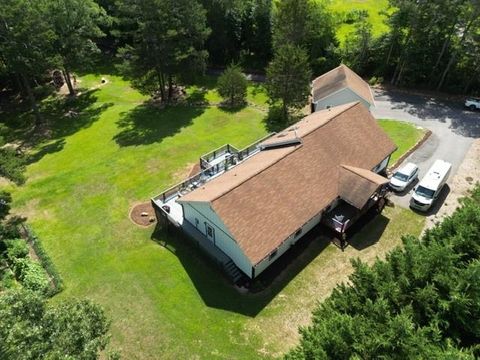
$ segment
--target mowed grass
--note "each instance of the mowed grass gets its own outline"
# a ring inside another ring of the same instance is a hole
[[[124,359],[242,359],[269,358],[283,352],[296,343],[298,326],[307,323],[316,301],[325,298],[338,282],[345,280],[351,270],[349,259],[355,255],[370,261],[400,243],[400,235],[404,233],[419,234],[423,226],[423,218],[407,210],[392,208],[368,224],[357,240],[358,244],[344,252],[327,243],[317,240],[264,292],[254,295],[241,295],[229,285],[216,268],[181,237],[175,234],[153,233],[153,228],[141,229],[132,224],[128,217],[129,210],[134,203],[143,202],[184,177],[200,155],[227,142],[242,147],[266,134],[262,120],[266,113],[256,107],[248,107],[231,112],[214,107],[174,107],[161,110],[143,105],[146,98],[131,88],[127,82],[118,77],[106,74],[107,84],[83,95],[89,101],[83,111],[91,117],[58,118],[51,142],[38,145],[36,161],[27,168],[28,181],[23,187],[12,187],[15,212],[26,215],[64,278],[67,289],[51,301],[66,298],[90,298],[101,304],[112,321],[112,346],[120,350]],[[82,86],[98,86],[102,75],[89,75],[82,78]],[[250,91],[261,105],[263,95],[250,87]]]
[[[398,148],[392,155],[391,159],[389,164],[392,165],[404,154],[410,149],[419,141],[422,139],[426,132],[425,128],[420,128],[414,125],[409,123],[396,120],[384,119],[380,119],[379,124],[383,129],[391,138],[397,146]]]
[[[341,44],[343,44],[351,32],[353,32],[355,28],[354,24],[349,24],[342,22],[346,14],[353,10],[364,10],[368,11],[368,20],[372,26],[372,33],[374,37],[378,37],[388,30],[388,25],[384,23],[387,18],[383,12],[388,12],[389,0],[332,0],[329,7],[335,14],[339,22],[339,25],[337,29],[337,37]]]

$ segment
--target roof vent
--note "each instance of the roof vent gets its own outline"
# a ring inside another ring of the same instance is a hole
[[[282,133],[274,137],[259,145],[260,150],[263,150],[279,148],[298,145],[302,144],[302,140],[297,135],[296,129],[294,134],[288,133]]]

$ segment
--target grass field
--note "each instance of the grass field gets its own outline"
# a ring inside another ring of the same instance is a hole
[[[414,125],[396,120],[384,119],[380,119],[379,122],[380,126],[388,133],[397,146],[398,148],[392,155],[390,162],[390,165],[393,165],[396,161],[419,141],[421,140],[424,135],[426,131],[425,129],[416,127]]]
[[[228,142],[241,147],[266,134],[262,120],[266,113],[256,107],[248,107],[234,111],[225,111],[216,107],[177,107],[161,110],[143,105],[145,98],[118,77],[106,74],[109,83],[79,97],[81,112],[78,117],[66,118],[52,108],[49,118],[54,126],[51,141],[37,145],[37,155],[27,171],[28,181],[23,187],[10,187],[14,197],[14,210],[27,217],[64,278],[66,290],[52,300],[70,297],[93,299],[102,305],[112,320],[112,346],[120,350],[124,359],[242,359],[269,358],[285,351],[297,341],[297,326],[307,323],[315,302],[326,297],[338,282],[345,280],[351,270],[349,259],[355,256],[371,261],[400,243],[400,235],[404,233],[420,234],[425,219],[409,211],[397,208],[387,208],[383,215],[369,223],[344,253],[325,242],[315,241],[299,257],[266,291],[255,295],[241,295],[231,288],[217,270],[182,238],[136,227],[129,221],[128,212],[133,203],[144,201],[185,176],[199,155]],[[249,101],[264,107],[261,88],[250,87]],[[82,78],[82,87],[98,86],[101,75],[89,75]],[[216,102],[215,92],[207,88],[209,101]],[[396,132],[400,130],[388,124],[387,131]]]
[[[337,37],[342,44],[348,36],[354,29],[354,24],[341,23],[347,13],[353,10],[365,10],[369,13],[368,19],[372,26],[373,35],[376,37],[382,34],[388,30],[388,25],[385,24],[386,16],[381,13],[387,11],[388,7],[388,0],[332,0],[330,3],[330,8],[336,15],[340,23],[340,25],[337,31]]]

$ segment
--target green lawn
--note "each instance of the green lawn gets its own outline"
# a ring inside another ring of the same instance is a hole
[[[396,161],[419,141],[421,140],[424,135],[426,131],[424,128],[420,128],[412,124],[396,120],[384,119],[380,119],[379,122],[380,126],[387,132],[398,148],[392,155],[390,162],[390,165],[393,165]]]
[[[337,37],[342,45],[350,32],[354,31],[354,25],[352,24],[342,23],[342,19],[344,19],[346,14],[352,10],[366,10],[369,14],[368,19],[372,26],[373,35],[376,37],[384,33],[388,30],[388,25],[385,24],[386,16],[381,13],[387,11],[389,0],[334,0],[330,2],[330,8],[336,15],[340,23],[337,32]]]
[[[231,288],[215,268],[181,237],[162,233],[152,234],[153,228],[141,229],[133,225],[128,218],[129,208],[136,202],[144,201],[184,177],[200,155],[227,142],[242,147],[266,134],[262,120],[266,112],[256,107],[247,107],[234,112],[212,107],[178,107],[161,110],[143,106],[145,97],[129,87],[127,82],[113,75],[104,75],[108,80],[107,84],[81,96],[77,104],[67,104],[58,112],[52,104],[52,111],[48,117],[54,127],[51,141],[37,145],[37,155],[27,171],[28,181],[23,187],[12,187],[15,211],[28,217],[65,281],[66,290],[52,300],[70,297],[88,297],[103,305],[112,321],[112,345],[121,351],[124,359],[151,358],[180,359],[237,359],[268,358],[287,350],[297,340],[297,327],[307,322],[316,301],[327,296],[336,283],[345,279],[350,271],[349,258],[357,256],[369,261],[400,243],[400,233],[420,234],[424,218],[406,210],[391,208],[368,225],[354,246],[342,252],[333,246],[317,241],[265,292],[251,296],[241,295]],[[250,101],[264,106],[264,96],[260,88],[249,87]],[[81,77],[82,87],[98,86],[101,74]],[[68,118],[61,115],[70,105],[82,112],[76,117]]]

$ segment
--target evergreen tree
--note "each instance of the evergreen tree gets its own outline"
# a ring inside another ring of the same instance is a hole
[[[239,105],[243,104],[245,101],[247,93],[247,81],[244,74],[242,73],[241,69],[238,65],[232,64],[226,69],[218,79],[217,88],[220,96],[229,102],[230,106]]]
[[[326,3],[322,1],[304,0],[284,0],[276,3],[274,15],[274,21],[273,38],[274,48],[289,44],[301,47],[306,50],[309,62],[310,68],[315,74],[320,75],[325,72],[338,65],[340,61],[337,52],[338,44],[335,33],[335,21],[333,16]]]
[[[353,261],[354,271],[347,284],[341,284],[332,292],[331,296],[314,310],[311,326],[301,329],[301,344],[286,355],[286,359],[304,359],[387,358],[397,359],[420,358],[436,358],[474,359],[480,356],[478,345],[480,334],[480,239],[480,184],[469,197],[463,200],[461,208],[434,228],[427,231],[421,240],[411,236],[403,237],[403,248],[397,248],[387,255],[386,260],[377,260],[371,267],[359,261]]]
[[[279,101],[281,102],[282,118],[286,122],[288,118],[288,112],[290,108],[300,108],[306,105],[308,96],[310,92],[310,82],[311,74],[306,53],[302,48],[291,45],[285,45],[278,48],[275,53],[274,58],[267,68],[267,81],[266,85],[268,94],[272,103]]]

